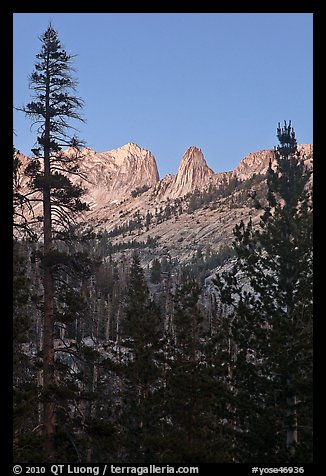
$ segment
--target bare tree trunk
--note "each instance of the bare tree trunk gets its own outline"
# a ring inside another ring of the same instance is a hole
[[[116,316],[116,339],[115,341],[118,346],[119,350],[119,357],[120,355],[120,308],[119,306]]]
[[[93,452],[93,448],[92,441],[91,437],[87,439],[86,448],[86,461],[90,463],[91,461],[92,463]],[[95,363],[93,366],[92,386],[91,391],[95,392],[97,388],[98,376],[98,368]],[[97,418],[96,417],[97,409],[97,400],[93,400],[90,405],[90,417],[93,419]]]
[[[110,338],[110,330],[111,320],[112,304],[110,301],[110,297],[108,293],[107,298],[107,303],[108,301],[107,308],[107,318],[105,328],[105,338],[106,342],[108,342]]]
[[[293,457],[295,453],[295,446],[298,442],[298,424],[297,419],[296,400],[296,396],[292,397],[287,399],[287,407],[288,405],[287,413],[287,417],[289,420],[288,429],[287,427],[286,445]]]

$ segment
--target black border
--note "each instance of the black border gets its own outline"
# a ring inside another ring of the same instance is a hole
[[[3,280],[0,289],[4,291],[1,316],[4,322],[0,349],[2,353],[1,360],[1,407],[2,412],[1,425],[3,435],[1,448],[2,462],[8,463],[8,474],[12,474],[12,443],[13,439],[12,426],[12,329],[11,325],[12,307],[12,165],[11,161],[13,142],[12,136],[13,126],[13,13],[167,13],[312,13],[314,22],[314,169],[314,202],[317,206],[317,212],[314,216],[315,239],[314,246],[317,253],[314,272],[317,276],[314,282],[315,308],[314,346],[315,354],[314,367],[315,437],[314,464],[305,466],[305,475],[314,473],[313,468],[322,462],[323,455],[320,450],[323,439],[323,428],[319,428],[322,390],[323,372],[320,340],[324,337],[320,327],[324,316],[319,311],[322,305],[318,301],[321,294],[320,289],[324,287],[323,278],[320,256],[320,232],[324,221],[321,217],[323,209],[322,198],[321,188],[324,177],[319,169],[325,160],[320,154],[319,135],[321,124],[318,119],[321,108],[319,96],[320,90],[317,85],[319,77],[323,81],[324,77],[322,72],[317,72],[319,65],[324,63],[319,50],[322,39],[322,25],[321,7],[324,2],[315,2],[290,0],[280,1],[244,1],[216,3],[208,2],[206,11],[193,10],[186,12],[174,3],[164,2],[164,9],[157,5],[158,11],[154,12],[152,2],[147,8],[136,4],[139,10],[135,12],[127,3],[125,12],[121,6],[114,11],[114,5],[109,4],[107,10],[103,8],[103,2],[91,2],[92,9],[87,8],[87,4],[68,2],[29,4],[14,2],[7,6],[1,5],[1,27],[2,65],[0,78],[2,95],[1,120],[1,133],[3,137],[1,143],[2,156],[1,169],[1,231],[3,264],[2,273]],[[229,465],[217,464],[199,464],[199,474],[213,470],[222,470],[222,474],[228,473],[228,469],[236,474],[251,474],[252,464]],[[275,81],[283,82],[276,74]],[[213,5],[217,11],[211,11]],[[205,8],[203,3],[200,7]]]

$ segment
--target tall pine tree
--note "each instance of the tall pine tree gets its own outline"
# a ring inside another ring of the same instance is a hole
[[[44,300],[43,311],[43,407],[42,427],[45,441],[46,460],[51,461],[55,460],[55,438],[56,412],[54,394],[56,383],[55,374],[54,341],[55,298],[54,265],[61,259],[55,250],[54,238],[68,231],[75,214],[87,209],[86,204],[81,201],[82,187],[73,184],[68,177],[69,173],[78,174],[79,141],[71,132],[70,119],[82,120],[79,111],[83,103],[75,94],[76,82],[72,76],[72,56],[67,54],[62,46],[57,32],[50,25],[40,39],[42,46],[33,72],[30,77],[30,86],[34,93],[33,101],[21,108],[37,127],[37,148],[33,149],[35,156],[29,163],[27,170],[36,197],[41,194],[43,205],[43,251],[42,255]],[[70,146],[70,154],[63,153],[62,148]]]
[[[278,126],[277,133],[280,144],[275,150],[275,164],[270,163],[267,175],[267,203],[263,210],[259,228],[254,229],[251,219],[246,226],[242,221],[234,230],[237,261],[232,271],[217,278],[216,283],[222,302],[230,306],[231,311],[229,316],[232,342],[236,349],[232,375],[232,384],[236,401],[234,408],[234,417],[237,440],[237,461],[273,463],[309,462],[312,458],[312,233],[312,202],[310,180],[311,171],[300,157],[293,127],[285,122],[284,127]]]

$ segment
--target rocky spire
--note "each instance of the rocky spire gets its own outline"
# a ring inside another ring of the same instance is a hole
[[[170,192],[172,197],[176,197],[184,195],[197,189],[201,189],[210,182],[211,179],[214,174],[213,170],[208,167],[201,149],[191,145],[187,150],[182,158],[177,174],[172,184],[171,190]]]

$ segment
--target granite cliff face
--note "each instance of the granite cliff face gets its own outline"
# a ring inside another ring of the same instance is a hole
[[[191,146],[186,151],[181,160],[181,162],[176,175],[167,174],[164,178],[157,183],[153,190],[154,194],[162,200],[171,199],[175,199],[183,197],[188,194],[192,193],[196,190],[202,190],[208,187],[214,180],[215,175],[213,171],[207,164],[201,149],[195,146]]]
[[[100,207],[112,201],[117,201],[122,200],[129,196],[134,190],[141,189],[145,190],[156,184],[159,180],[159,175],[155,158],[151,152],[133,143],[129,143],[121,147],[107,152],[97,153],[91,149],[87,148],[82,151],[82,158],[80,161],[80,169],[87,178],[86,186],[88,190],[86,198],[90,202],[91,208]]]
[[[211,180],[214,174],[213,170],[208,167],[201,149],[191,145],[187,150],[182,158],[178,171],[171,184],[170,188],[166,191],[165,195],[167,195],[171,198],[175,198],[180,197],[192,192],[197,189],[199,190],[207,186]]]
[[[132,190],[138,187],[150,187],[156,183],[159,179],[159,175],[155,158],[151,152],[142,148],[136,144],[128,143],[128,144],[118,149],[113,150],[109,153],[111,157],[119,163],[119,167],[112,183],[112,193],[120,195],[128,190]]]
[[[156,161],[154,155],[149,151],[133,143],[129,143],[119,148],[105,152],[97,152],[92,149],[87,147],[78,152],[78,160],[80,173],[86,180],[70,174],[70,179],[74,182],[80,183],[88,191],[83,199],[90,204],[91,209],[99,208],[112,202],[116,202],[128,198],[134,190],[147,190],[156,184],[159,180],[159,175]],[[27,165],[29,158],[19,153],[19,157],[23,165],[23,169]],[[69,156],[77,153],[69,149],[63,153]],[[22,183],[26,187],[27,179],[22,178]]]

